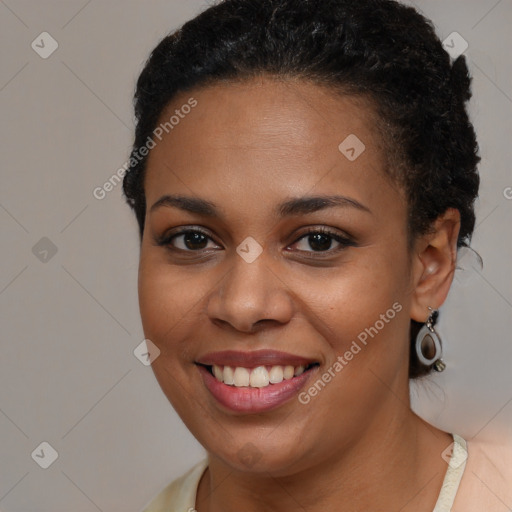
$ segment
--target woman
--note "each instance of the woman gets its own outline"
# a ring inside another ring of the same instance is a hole
[[[141,316],[154,371],[162,389],[188,428],[208,452],[208,458],[161,492],[146,511],[323,510],[463,511],[463,478],[471,445],[455,433],[444,432],[418,417],[410,408],[408,380],[443,370],[442,345],[435,324],[453,278],[458,248],[468,244],[474,225],[473,203],[479,189],[477,143],[466,110],[471,84],[463,55],[452,61],[427,20],[411,8],[389,0],[227,0],[211,7],[162,41],[152,53],[138,81],[135,105],[137,124],[130,169],[124,180],[124,192],[138,219],[141,239],[139,290]]]

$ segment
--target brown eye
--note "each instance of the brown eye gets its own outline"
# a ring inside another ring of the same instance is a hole
[[[218,248],[220,247],[213,241],[209,235],[198,229],[187,229],[173,234],[167,235],[162,239],[158,241],[159,245],[165,246],[174,251],[174,249],[189,252],[194,252],[207,249]]]
[[[302,239],[306,243],[303,245],[308,245],[312,250],[317,251],[326,251],[330,249],[334,240],[331,236],[321,233],[316,233],[314,234],[310,234]],[[306,250],[304,249],[298,249],[301,250]]]
[[[205,249],[207,245],[208,241],[207,237],[204,234],[196,232],[188,232],[182,234],[178,236],[173,237],[175,241],[182,239],[181,245],[185,247],[177,247],[181,249],[198,250]],[[176,245],[180,245],[179,243]]]
[[[356,246],[355,242],[348,238],[324,228],[322,229],[317,228],[310,231],[301,237],[293,244],[300,252],[337,252],[349,246]]]

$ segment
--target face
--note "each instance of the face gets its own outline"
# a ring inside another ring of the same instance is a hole
[[[287,82],[261,78],[241,83],[210,86],[177,96],[160,117],[164,123],[178,110],[179,119],[149,153],[145,183],[147,211],[139,269],[139,300],[144,333],[161,351],[152,364],[158,383],[188,428],[215,459],[241,471],[267,471],[285,475],[337,457],[367,435],[381,433],[404,408],[397,396],[408,401],[408,354],[411,293],[410,259],[407,247],[407,208],[403,193],[385,176],[385,155],[369,103],[354,97],[340,96],[323,87],[305,82]]]

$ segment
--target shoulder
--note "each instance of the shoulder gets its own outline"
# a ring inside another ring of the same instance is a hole
[[[509,510],[505,504],[512,504],[512,445],[508,443],[478,439],[467,440],[467,464],[460,485],[459,491],[452,510],[456,512],[488,511],[505,512]]]
[[[178,510],[185,512],[194,510],[198,484],[208,464],[207,458],[198,463],[183,475],[170,483],[144,508],[143,512],[171,512]]]

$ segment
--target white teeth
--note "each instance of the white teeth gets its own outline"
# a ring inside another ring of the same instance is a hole
[[[217,379],[218,380],[222,382],[224,381],[223,373],[223,369],[220,367],[216,365],[213,365],[213,373],[214,375]]]
[[[305,366],[301,365],[296,368],[295,367],[294,376],[298,376],[302,374],[304,372],[305,368]]]
[[[233,373],[234,373],[232,368],[228,366],[225,366],[223,370],[223,382],[228,385],[234,385],[234,377]]]
[[[213,374],[217,380],[231,386],[242,387],[263,388],[273,384],[278,384],[285,380],[289,380],[296,376],[300,376],[305,370],[305,365],[300,365],[296,367],[291,365],[283,366],[278,365],[270,367],[269,371],[265,366],[257,367],[251,370],[243,367],[236,367],[212,365],[212,370]]]
[[[283,376],[283,367],[281,366],[273,366],[270,371],[269,374],[269,379],[270,383],[275,384],[282,382],[284,377]]]
[[[289,380],[289,379],[293,378],[294,374],[294,367],[289,365],[287,366],[285,366],[284,369],[283,375],[285,380]]]
[[[234,385],[237,387],[249,386],[250,380],[250,374],[248,369],[241,367],[236,367],[234,373]]]
[[[259,388],[268,386],[270,381],[269,378],[269,374],[267,370],[263,365],[252,370],[250,376],[250,386],[252,387]]]

